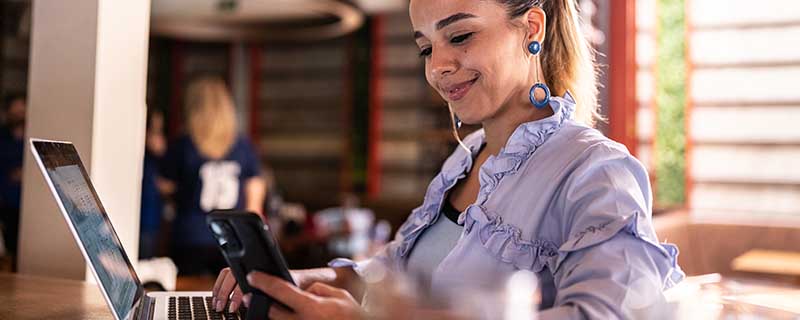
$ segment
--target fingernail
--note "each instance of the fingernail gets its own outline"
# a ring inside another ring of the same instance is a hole
[[[253,274],[252,272],[248,274],[247,277],[248,282],[252,282],[253,280]]]
[[[244,296],[243,295],[242,301],[247,305],[249,305],[250,301],[250,296],[249,294]]]
[[[224,303],[223,305],[222,301],[218,301],[216,305],[216,308],[215,308],[217,312],[222,312],[222,311],[224,308]]]
[[[235,302],[231,302],[230,306],[229,307],[229,311],[227,312],[232,313],[234,313],[236,309],[236,307],[238,307],[237,303]]]

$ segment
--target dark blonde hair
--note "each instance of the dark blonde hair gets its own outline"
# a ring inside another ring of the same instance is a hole
[[[506,7],[510,18],[513,19],[521,16],[534,7],[542,8],[546,16],[546,31],[541,53],[542,69],[545,81],[553,93],[560,96],[569,91],[577,103],[574,119],[589,126],[593,126],[597,120],[601,118],[598,112],[597,93],[597,74],[593,50],[581,30],[580,19],[576,6],[575,0],[494,0]]]
[[[188,132],[202,154],[211,159],[218,159],[224,157],[233,145],[237,135],[237,123],[233,100],[223,80],[216,77],[203,77],[192,82],[187,90],[186,97],[186,109]]]

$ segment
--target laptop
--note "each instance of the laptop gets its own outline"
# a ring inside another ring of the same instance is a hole
[[[30,139],[31,150],[42,173],[84,257],[92,272],[115,319],[241,319],[244,315],[215,312],[211,304],[211,292],[154,292],[146,293],[110,221],[73,143],[35,139]]]

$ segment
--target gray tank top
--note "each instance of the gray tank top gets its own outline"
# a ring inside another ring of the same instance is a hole
[[[434,224],[423,232],[423,233],[417,240],[409,256],[407,263],[407,273],[416,281],[419,288],[427,296],[430,291],[432,274],[441,262],[455,246],[463,230],[463,226],[457,224],[457,220],[460,212],[451,205],[449,200],[446,199],[442,207],[442,211]]]

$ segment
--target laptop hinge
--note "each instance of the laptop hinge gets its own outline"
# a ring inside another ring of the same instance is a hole
[[[153,311],[154,305],[153,301],[150,297],[145,294],[142,298],[135,310],[134,315],[132,319],[139,320],[144,319],[148,319],[146,320],[152,319],[153,315]]]

